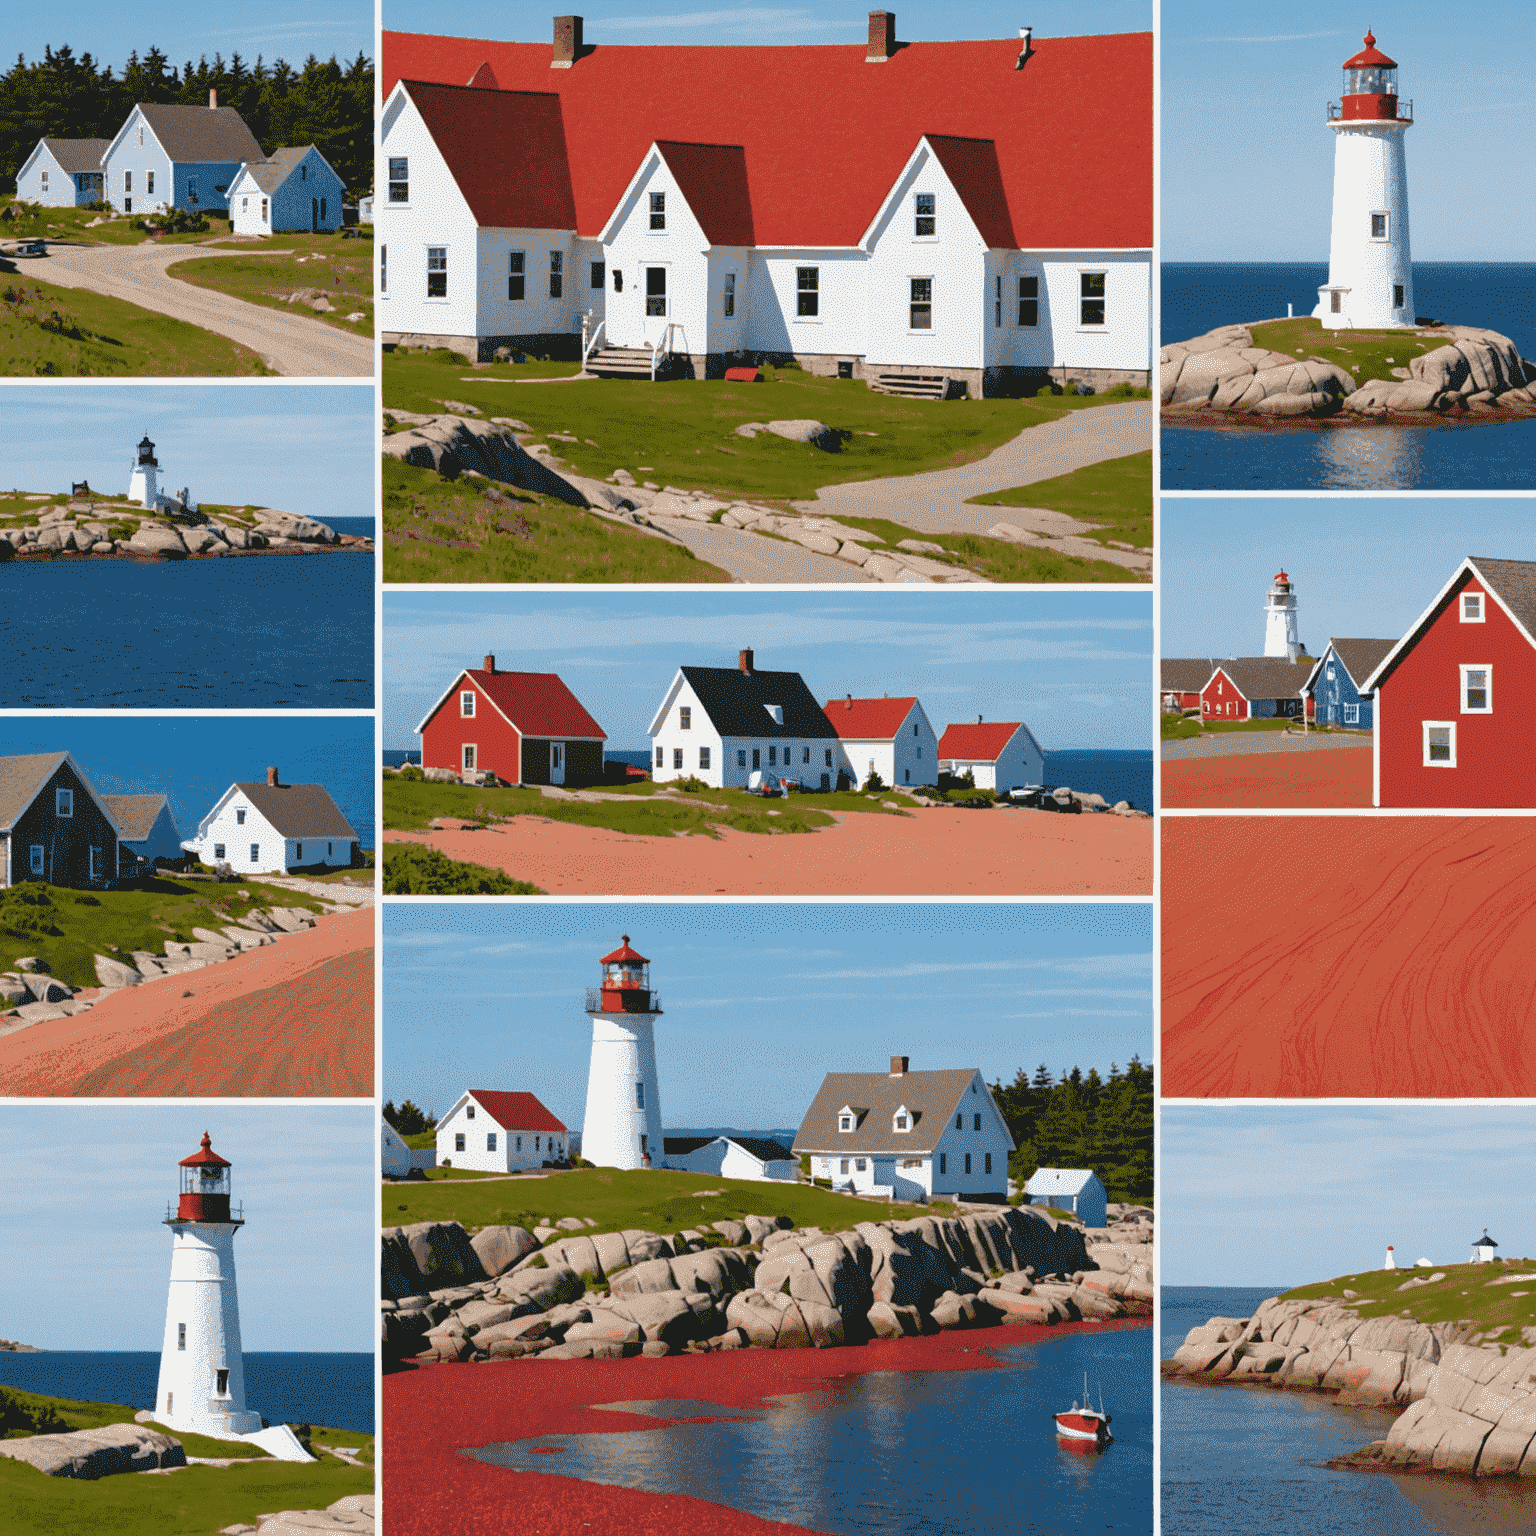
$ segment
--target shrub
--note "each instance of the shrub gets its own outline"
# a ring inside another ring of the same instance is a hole
[[[863,791],[867,793],[881,791],[887,788],[879,773],[872,769],[863,786]]]
[[[399,777],[404,780],[423,781],[425,776],[421,768],[413,764],[405,764],[399,770]]]
[[[171,208],[159,213],[152,214],[141,220],[133,221],[132,227],[144,229],[152,235],[174,234],[206,231],[209,227],[206,217],[202,213],[178,208]]]
[[[528,882],[515,880],[502,871],[452,860],[430,847],[392,843],[385,853],[384,892],[392,894],[548,894]]]
[[[694,793],[707,790],[711,787],[704,781],[695,775],[691,775],[685,779],[678,781],[674,781],[675,786],[688,793]]]

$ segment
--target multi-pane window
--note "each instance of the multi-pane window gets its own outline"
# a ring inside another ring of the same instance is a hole
[[[1462,593],[1461,606],[1461,622],[1478,623],[1485,622],[1482,593]]]
[[[1081,304],[1080,323],[1084,326],[1104,326],[1106,313],[1105,300],[1105,288],[1106,274],[1102,272],[1085,272],[1080,274],[1080,300]]]
[[[806,747],[802,749],[802,764],[809,764],[810,760],[810,747]]]
[[[508,301],[522,301],[525,297],[525,253],[521,251],[510,251],[509,256]]]
[[[667,313],[666,267],[651,267],[646,269],[646,313],[648,317],[665,317]]]
[[[187,183],[187,196],[190,204],[196,206],[199,201],[199,188],[198,177],[189,175]],[[152,186],[148,190],[152,192]]]
[[[992,1171],[992,1154],[988,1152],[985,1156],[985,1172],[989,1175]]]
[[[594,290],[603,290],[605,283],[605,263],[600,261],[590,262],[590,288]]]
[[[1388,215],[1384,212],[1374,212],[1370,214],[1371,236],[1372,240],[1386,240],[1388,236]]]
[[[658,768],[663,768],[665,764],[665,749],[659,746],[656,750],[656,759],[655,766]]]
[[[910,278],[910,300],[909,327],[913,330],[932,330],[932,278],[928,277]]]
[[[691,729],[691,706],[681,706],[679,709],[679,728],[683,730]]]
[[[1460,669],[1461,683],[1461,713],[1491,713],[1491,668],[1485,665],[1462,665]]]
[[[43,845],[30,845],[30,870],[33,875],[41,876],[44,872],[44,857],[45,851]]]
[[[994,310],[994,327],[1002,327],[1002,279],[999,274],[995,279]]]
[[[735,307],[735,290],[736,276],[735,272],[727,272],[724,277],[723,314],[727,317],[733,316]]]
[[[56,791],[56,816],[63,818],[71,818],[73,814],[73,797],[71,789],[59,788]]]
[[[225,845],[216,843],[214,846],[214,858],[216,862],[222,862],[226,859]]]
[[[755,747],[752,751],[752,769],[760,769],[761,765],[761,749]]]
[[[455,1150],[461,1152],[466,1149],[466,1137],[465,1133],[455,1133]]]
[[[1344,724],[1358,724],[1360,706],[1356,704],[1344,704],[1343,709]]]
[[[497,1132],[487,1133],[486,1144],[486,1150],[494,1153],[497,1149]]]
[[[155,189],[154,184],[154,171],[150,170],[146,172],[146,191],[148,195],[153,195]],[[190,186],[196,183],[189,183]]]
[[[389,181],[388,200],[392,203],[405,203],[409,201],[409,182],[408,157],[389,157]]]
[[[132,193],[132,176],[133,174],[131,169],[124,170],[124,193]]]
[[[769,747],[769,762],[770,766],[776,765],[777,757],[776,759],[777,749],[774,745]]]
[[[447,252],[445,247],[427,247],[427,298],[445,298],[447,294]]]
[[[973,1129],[978,1132],[981,1130],[981,1115],[978,1113],[973,1116]]]
[[[675,747],[673,765],[674,770],[681,770],[683,766],[683,749]]]
[[[1395,284],[1393,287],[1393,307],[1400,309],[1404,307],[1405,297],[1404,286]]]
[[[551,251],[550,256],[549,292],[551,298],[561,298],[563,290],[563,253],[559,251]]]
[[[474,718],[476,710],[476,695],[473,690],[463,690],[461,694],[461,718]]]
[[[819,315],[819,267],[798,267],[797,272],[797,316],[802,317],[815,317]]]
[[[832,754],[831,749],[825,749],[825,766],[830,767],[832,764]]]
[[[257,842],[250,845],[250,864],[255,865],[260,864],[260,846]]]
[[[707,770],[711,768],[711,750],[708,746],[699,748],[699,765],[700,769]]]
[[[1450,722],[1423,722],[1423,765],[1428,766],[1443,766],[1452,767],[1456,766],[1455,743],[1455,724]]]
[[[915,198],[915,236],[919,238],[933,237],[936,232],[935,207],[935,196],[931,193],[916,193]]]
[[[970,1174],[972,1170],[971,1165],[973,1155],[967,1152],[964,1156],[965,1160],[965,1173]]]
[[[650,193],[650,203],[649,228],[654,231],[660,231],[666,228],[665,198],[667,194],[663,191]]]
[[[186,1350],[186,1327],[185,1323],[178,1323],[178,1350]]]

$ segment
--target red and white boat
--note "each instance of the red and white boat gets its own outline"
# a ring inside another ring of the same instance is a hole
[[[1101,1394],[1100,1408],[1094,1409],[1090,1404],[1086,1376],[1081,1406],[1075,1401],[1071,1409],[1054,1415],[1057,1435],[1074,1449],[1088,1449],[1107,1445],[1113,1438],[1110,1430],[1111,1416],[1103,1411]]]

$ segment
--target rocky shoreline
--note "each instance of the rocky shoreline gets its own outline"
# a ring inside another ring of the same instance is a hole
[[[47,1351],[39,1347],[29,1346],[19,1342],[7,1339],[0,1339],[0,1352],[27,1353],[41,1353]]]
[[[1252,429],[1288,425],[1423,424],[1445,420],[1496,421],[1536,417],[1536,364],[1522,358],[1510,338],[1483,328],[1442,324],[1403,330],[1402,336],[1436,339],[1444,343],[1391,370],[1393,378],[1360,382],[1336,363],[1314,356],[1299,358],[1255,346],[1250,325],[1230,325],[1160,349],[1161,417],[1170,424]]]

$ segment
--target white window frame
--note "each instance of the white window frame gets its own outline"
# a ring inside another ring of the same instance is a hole
[[[1079,267],[1078,324],[1077,329],[1081,332],[1096,334],[1108,331],[1108,269],[1100,266]],[[1102,302],[1104,318],[1096,323],[1086,321],[1083,317],[1083,305],[1092,302]],[[1102,279],[1104,292],[1097,296],[1084,292],[1084,281],[1092,276]]]
[[[45,845],[30,845],[30,854],[29,865],[31,874],[35,876],[41,876],[45,874]]]
[[[488,1132],[486,1139],[486,1152],[493,1153],[497,1151],[497,1132]]]
[[[260,863],[260,843],[252,843],[250,846],[250,863],[254,866]]]
[[[49,173],[47,169],[43,167],[40,174],[40,183],[42,192],[47,192],[49,187]]]
[[[1360,716],[1360,707],[1358,703],[1351,704],[1345,703],[1343,707],[1343,719],[1345,724],[1358,724]]]
[[[455,1151],[461,1152],[466,1150],[466,1133],[455,1133]]]
[[[1017,328],[1038,329],[1039,323],[1040,288],[1041,278],[1039,273],[1017,274],[1019,288],[1018,297],[1019,308],[1017,322]],[[1023,305],[1031,302],[1034,306],[1034,318],[1027,321],[1023,318]],[[1034,283],[1034,294],[1025,294],[1023,285],[1027,282]]]
[[[820,265],[802,266],[796,265],[796,311],[793,318],[796,324],[817,325],[822,323],[819,309],[820,289]],[[807,297],[815,307],[811,313],[802,313],[802,306]],[[808,272],[811,276],[809,288],[802,286],[803,278]]]
[[[683,757],[684,749],[680,747],[673,748],[673,771],[681,771],[683,767]]]
[[[735,293],[737,272],[733,269],[724,272],[723,293],[723,316],[728,318],[735,317]]]
[[[466,719],[475,718],[476,712],[476,696],[474,690],[460,690],[460,702],[461,718]]]
[[[913,192],[913,243],[933,243],[938,240],[937,225],[936,194],[929,192]],[[929,228],[927,232],[922,231],[922,223],[924,219],[928,220]],[[924,206],[925,199],[927,204],[926,210]]]
[[[679,715],[678,728],[681,730],[691,730],[691,706],[679,706]]]
[[[1422,765],[1428,768],[1445,768],[1454,769],[1457,765],[1456,721],[1433,721],[1427,720],[1422,722]],[[1432,760],[1430,753],[1430,733],[1432,729],[1443,729],[1448,732],[1449,744],[1449,758],[1444,760]]]
[[[664,768],[665,762],[665,748],[662,746],[657,746],[655,767],[659,769]]]
[[[215,862],[222,862],[226,860],[226,845],[221,843],[215,843],[213,849],[213,855]]]
[[[711,770],[711,748],[707,746],[702,746],[699,750],[699,769],[706,771]]]
[[[424,302],[432,304],[446,304],[450,302],[448,287],[448,264],[449,246],[445,244],[429,244],[423,243],[426,265],[424,270],[427,281]],[[443,292],[439,295],[433,295],[430,290],[434,272],[441,272],[443,284]],[[441,265],[437,267],[433,266],[434,254],[440,255]]]
[[[242,807],[236,809],[235,813],[237,825],[241,826],[245,825],[246,809]]]
[[[1459,665],[1459,712],[1464,715],[1486,715],[1493,713],[1493,690],[1492,665],[1487,663],[1472,663]],[[1481,671],[1485,676],[1485,705],[1479,709],[1468,704],[1468,672]]]
[[[648,200],[648,233],[657,234],[666,234],[666,189],[649,191]]]
[[[647,261],[642,264],[642,270],[645,275],[645,290],[643,296],[645,318],[670,319],[671,284],[669,280],[670,262]],[[652,271],[660,271],[662,275],[662,291],[660,295],[662,308],[659,314],[653,314],[650,307],[652,302],[659,295],[653,295],[650,290],[650,275]]]
[[[477,743],[461,743],[461,773],[474,772],[478,771],[478,758]]]
[[[526,253],[522,250],[508,250],[508,303],[526,303]],[[521,291],[514,296],[512,289],[514,282],[521,284]]]
[[[153,196],[154,192],[154,171],[151,169],[146,172],[146,195]],[[193,189],[195,178],[189,178],[189,190]],[[192,201],[196,202],[196,197],[192,196]]]
[[[563,281],[564,275],[563,250],[551,250],[549,254],[549,298],[563,301]]]
[[[389,156],[387,168],[387,201],[386,206],[396,208],[410,208],[410,187],[409,156]],[[397,198],[394,191],[398,185],[402,190],[402,195]],[[395,166],[401,167],[401,173],[397,176]]]
[[[1473,592],[1463,591],[1460,596],[1460,623],[1486,623],[1486,594],[1481,591]]]
[[[1391,237],[1391,215],[1389,210],[1383,209],[1372,209],[1368,214],[1370,232],[1369,239],[1374,243],[1390,243]],[[1382,234],[1375,234],[1375,221],[1379,218],[1382,222]]]
[[[927,337],[935,335],[933,289],[934,291],[934,274],[909,274],[908,279],[909,290],[907,303],[908,313],[907,335],[917,337]],[[925,281],[928,285],[926,304],[930,324],[925,328],[914,326],[912,322],[913,310],[920,306],[912,285]]]

